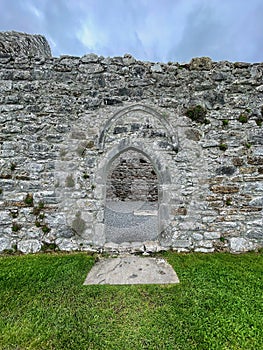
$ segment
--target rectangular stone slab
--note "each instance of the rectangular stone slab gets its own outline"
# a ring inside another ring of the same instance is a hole
[[[143,210],[139,211],[134,211],[134,215],[139,216],[156,216],[158,215],[158,211],[156,210]]]
[[[106,258],[99,261],[93,266],[86,279],[83,285],[96,285],[100,284],[117,285],[152,284],[173,284],[180,283],[176,273],[166,260],[161,258],[155,258],[132,256],[120,256],[115,258]]]

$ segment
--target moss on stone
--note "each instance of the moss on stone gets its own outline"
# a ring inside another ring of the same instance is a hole
[[[187,109],[186,113],[185,113],[187,117],[188,117],[193,121],[200,122],[198,123],[208,124],[210,120],[206,119],[207,111],[205,108],[200,105],[195,105],[197,106],[193,106]]]
[[[238,118],[238,121],[243,124],[248,122],[248,114],[244,112],[245,113],[241,113]]]
[[[24,201],[24,203],[28,206],[33,206],[34,202],[33,198],[33,194],[28,193],[25,198]]]

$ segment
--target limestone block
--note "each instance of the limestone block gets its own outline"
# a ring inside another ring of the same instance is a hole
[[[198,233],[193,233],[192,237],[193,237],[194,240],[201,241],[203,239],[203,235]]]
[[[201,240],[203,241],[198,241],[197,246],[198,244],[198,247],[212,248],[213,246],[213,242],[210,240]]]
[[[91,242],[92,240],[93,235],[92,234],[92,229],[90,228],[85,228],[84,232],[81,234],[81,238],[86,240],[87,241]]]
[[[155,64],[151,67],[151,71],[157,73],[162,73],[163,71],[163,70],[160,64],[157,63]]]
[[[236,253],[244,252],[252,250],[255,248],[253,243],[247,239],[240,237],[231,237],[233,238],[229,238],[231,252]]]
[[[12,247],[12,243],[10,238],[8,237],[1,237],[0,240],[0,252],[2,252],[7,249],[11,249]]]
[[[144,248],[144,244],[143,246],[142,242],[131,242],[131,253],[143,253],[145,249]]]
[[[87,54],[81,57],[81,62],[86,63],[94,63],[98,62],[99,57],[95,54],[93,53],[89,53],[91,54]]]
[[[260,92],[263,92],[263,85],[259,85],[261,86],[256,87],[256,90]]]
[[[38,240],[34,239],[27,239],[29,240],[25,240],[18,242],[17,247],[18,251],[22,251],[21,252],[26,254],[31,253],[35,253],[41,250],[41,244]]]
[[[194,249],[195,252],[206,253],[210,253],[214,252],[215,249],[213,248],[206,248],[202,247],[198,247]]]
[[[106,244],[105,242],[104,249],[108,252],[118,252],[119,244],[112,242],[107,242]]]
[[[205,233],[204,234],[204,238],[207,239],[212,239],[210,240],[215,239],[219,239],[221,236],[222,235],[218,232],[207,232]]]
[[[118,249],[120,253],[129,252],[130,252],[131,248],[131,243],[127,242],[123,242],[118,245]]]
[[[83,64],[79,65],[79,71],[83,73],[88,74],[100,73],[104,71],[104,67],[101,64],[97,63],[90,63],[88,64]]]
[[[75,233],[74,232],[71,227],[65,226],[67,225],[63,225],[58,227],[51,231],[55,232],[55,237],[60,238],[69,238],[73,237]],[[52,236],[54,239],[53,235]],[[45,238],[47,237],[46,235]]]
[[[78,250],[78,245],[75,240],[71,238],[72,239],[64,238],[57,238],[55,241],[56,244],[61,251],[71,251]]]
[[[192,245],[191,244],[190,240],[181,240],[177,239],[179,240],[173,240],[173,243],[172,244],[174,248],[188,248]]]
[[[263,196],[259,197],[257,197],[252,199],[249,203],[250,206],[261,207],[263,207]]]
[[[177,252],[180,253],[188,253],[191,251],[189,249],[185,248],[179,248],[176,247],[172,248],[172,250]]]
[[[3,226],[3,224],[7,224],[11,223],[12,219],[10,215],[7,211],[1,211],[0,214],[0,222]]]
[[[210,70],[212,67],[212,60],[208,57],[196,57],[198,58],[193,58],[190,63],[190,69],[195,70]]]
[[[144,241],[145,250],[146,252],[153,253],[161,251],[162,249],[158,242],[152,241],[146,241],[145,243]]]

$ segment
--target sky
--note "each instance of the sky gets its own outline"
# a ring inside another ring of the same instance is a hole
[[[35,34],[40,34],[45,36],[50,44],[53,56],[67,55],[82,56],[91,52],[105,57],[110,56],[122,56],[128,52],[138,60],[157,62],[189,62],[193,57],[210,56],[214,61],[229,60],[227,61],[263,62],[263,0],[0,0],[0,31],[8,31],[12,30]]]

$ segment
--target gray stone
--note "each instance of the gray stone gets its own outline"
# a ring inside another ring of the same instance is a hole
[[[4,211],[5,212],[0,212],[0,222],[2,225],[7,224],[11,222],[12,218],[10,214],[8,212]]]
[[[200,247],[211,248],[213,247],[213,242],[210,240],[201,240],[203,241],[199,241],[198,244]]]
[[[55,240],[55,244],[58,246],[59,250],[63,251],[67,251],[78,250],[79,248],[78,244],[76,243],[74,239],[64,238],[58,238]]]
[[[180,282],[175,272],[169,264],[164,259],[150,258],[143,258],[136,256],[122,256],[124,257],[110,258],[101,260],[95,264],[89,273],[83,285],[104,284],[116,285],[135,284],[175,284]]]
[[[50,242],[57,241],[62,250],[92,249],[99,251],[108,249],[146,253],[170,248],[179,251],[200,250],[235,250],[235,239],[242,238],[248,242],[237,249],[262,248],[262,210],[263,182],[262,128],[259,123],[263,119],[261,81],[263,64],[213,62],[208,58],[194,58],[189,64],[141,62],[131,56],[104,58],[97,55],[50,57],[50,51],[42,37],[13,33],[0,33],[0,141],[0,237],[9,238],[12,244],[21,246],[25,252],[36,251],[43,240]],[[250,117],[247,123],[242,123],[239,117],[246,114]],[[118,203],[113,207],[108,205],[113,198]],[[34,200],[31,204],[25,200],[28,196]],[[15,223],[22,227],[16,232]],[[222,245],[221,236],[227,238]]]
[[[200,247],[202,248],[195,248],[194,250],[195,252],[204,253],[213,253],[215,249],[213,248],[206,248]]]
[[[160,251],[163,250],[159,243],[158,242],[150,241],[146,241],[145,243],[144,241],[145,251],[151,253],[155,253]]]
[[[131,245],[130,251],[132,254],[135,253],[143,253],[145,251],[145,247],[143,243],[141,242],[132,242]]]
[[[231,237],[230,239],[229,237],[230,247],[231,251],[234,253],[239,253],[249,251],[255,249],[254,244],[247,239],[240,237]]]
[[[0,49],[0,54],[7,54],[17,56],[24,56],[47,57],[51,57],[51,51],[49,45],[47,41],[44,36],[38,35],[31,35],[24,33],[12,31],[10,32],[0,32],[0,40],[1,44]]]
[[[193,233],[192,237],[193,237],[194,240],[201,241],[203,239],[203,235],[198,233]]]
[[[38,240],[34,239],[29,239],[27,240],[19,241],[17,245],[17,249],[23,253],[27,253],[25,254],[32,253],[36,253],[40,251],[41,249],[41,244]]]
[[[189,248],[191,246],[191,242],[188,240],[174,240],[173,243],[173,247],[178,248]]]
[[[10,238],[8,237],[0,237],[0,252],[3,252],[4,250],[11,249],[12,247],[12,242]]]
[[[109,242],[104,244],[104,248],[106,251],[113,252],[118,252],[119,245],[113,242]]]
[[[163,72],[163,70],[160,64],[154,64],[151,68],[151,70],[152,72],[161,73]]]
[[[81,62],[86,63],[94,63],[98,62],[99,57],[95,54],[91,53],[89,54],[87,54],[81,57]]]
[[[215,239],[219,239],[221,236],[222,235],[218,232],[207,232],[205,233],[204,234],[204,238],[207,239],[212,239],[210,240]]]
[[[263,207],[263,196],[261,197],[257,197],[253,199],[249,202],[249,205],[259,207]]]

